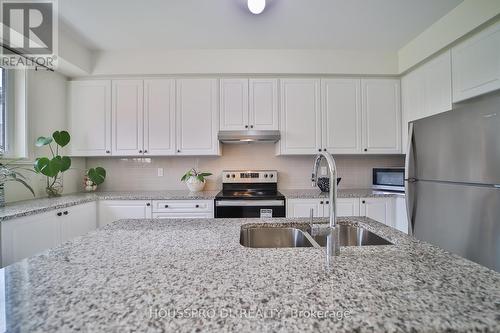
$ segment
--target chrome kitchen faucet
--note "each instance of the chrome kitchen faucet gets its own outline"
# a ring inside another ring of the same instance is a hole
[[[313,187],[317,186],[318,172],[319,167],[320,163],[323,158],[326,160],[330,177],[329,180],[329,190],[330,212],[329,216],[330,230],[333,237],[330,237],[332,242],[331,246],[327,246],[327,255],[332,256],[336,256],[340,254],[340,249],[339,245],[338,232],[336,220],[337,216],[337,172],[335,160],[331,154],[325,151],[320,151],[316,157],[313,165],[312,178],[312,185]]]

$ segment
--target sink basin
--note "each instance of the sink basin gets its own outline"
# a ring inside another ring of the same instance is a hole
[[[326,247],[327,239],[327,234],[311,235],[309,225],[304,225],[303,227],[299,226],[297,228],[289,227],[260,227],[242,228],[240,234],[240,244],[246,247],[257,248],[284,248],[307,247]],[[365,229],[357,227],[345,225],[338,225],[340,246],[358,246],[381,245],[393,245],[392,243]],[[325,228],[325,232],[329,229]]]
[[[246,247],[259,248],[283,248],[306,247],[314,247],[314,246],[304,233],[298,229],[289,227],[285,228],[267,227],[262,227],[256,228],[241,229],[240,238],[240,244]]]
[[[394,244],[365,229],[357,227],[345,225],[339,225],[339,238],[340,246],[358,246],[381,245],[392,245]],[[325,248],[326,244],[327,235],[312,235],[313,239],[321,246]]]

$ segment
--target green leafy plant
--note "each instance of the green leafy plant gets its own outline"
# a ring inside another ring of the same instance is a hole
[[[71,157],[59,155],[59,150],[64,147],[69,143],[71,138],[69,133],[66,131],[55,131],[52,135],[52,137],[39,137],[34,144],[38,147],[48,146],[51,153],[51,157],[40,157],[36,159],[34,166],[34,171],[47,177],[46,191],[49,197],[60,196],[62,191],[62,185],[61,180],[62,174],[71,167]],[[55,142],[55,151],[53,147],[53,142]]]
[[[88,169],[86,174],[89,179],[96,185],[99,185],[103,183],[106,177],[106,171],[104,168],[100,167],[95,167],[97,168],[92,168]]]
[[[212,173],[204,172],[198,172],[195,168],[191,169],[184,174],[181,179],[182,182],[186,182],[189,178],[194,177],[197,179],[202,182],[205,182],[205,177],[207,177],[212,175]]]
[[[33,170],[22,167],[14,164],[20,159],[8,160],[3,160],[3,148],[0,147],[0,189],[3,190],[5,183],[10,182],[16,182],[21,184],[32,193],[33,197],[35,194],[33,189],[28,183],[28,179],[19,171],[25,171],[32,172]],[[4,205],[3,194],[1,199],[0,197],[0,205]]]

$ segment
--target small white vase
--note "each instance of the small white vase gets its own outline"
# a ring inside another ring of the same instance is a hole
[[[190,177],[186,182],[188,189],[192,192],[199,192],[203,190],[206,181],[201,181],[195,177]]]

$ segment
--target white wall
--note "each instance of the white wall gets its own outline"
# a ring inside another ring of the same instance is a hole
[[[386,52],[335,50],[262,50],[220,49],[218,50],[151,50],[147,52],[139,50],[131,51],[108,51],[95,53],[95,64],[91,75],[141,75],[170,74],[328,74],[391,75],[398,73],[397,53],[393,52]]]
[[[33,160],[38,156],[48,155],[47,147],[41,148],[36,148],[33,144],[37,137],[51,135],[54,130],[66,129],[66,78],[58,73],[43,70],[37,71],[29,70],[27,80],[27,92],[28,122],[29,126],[28,145],[30,149],[30,159]],[[80,190],[83,174],[85,167],[85,159],[81,158],[72,158],[72,169],[66,172],[64,178],[64,193],[72,193]],[[21,185],[13,183],[8,183],[6,187],[6,201],[9,202],[33,198],[30,192],[24,189]],[[31,185],[33,186],[38,197],[42,197],[46,196],[44,189],[45,187],[45,177],[29,172],[24,172],[25,175],[29,177]],[[32,169],[32,164],[25,164],[24,167]]]
[[[398,51],[399,73],[402,73],[455,42],[459,39],[480,26],[500,15],[500,0],[464,0],[463,2],[428,28]]]
[[[88,158],[87,167],[102,166],[108,171],[106,181],[100,186],[100,190],[107,191],[132,190],[159,190],[186,189],[185,185],[178,180],[189,168],[196,167],[204,171],[212,172],[214,176],[209,177],[206,189],[221,189],[221,170],[242,169],[275,169],[279,171],[279,187],[284,189],[299,188],[312,188],[310,179],[313,161],[313,156],[275,156],[275,148],[273,144],[251,144],[247,145],[223,145],[223,155],[219,157],[162,157],[141,159],[137,158]],[[366,188],[371,186],[373,167],[397,167],[405,165],[403,156],[336,156],[339,176],[343,178],[339,188]],[[157,177],[157,168],[164,168],[164,177]]]

